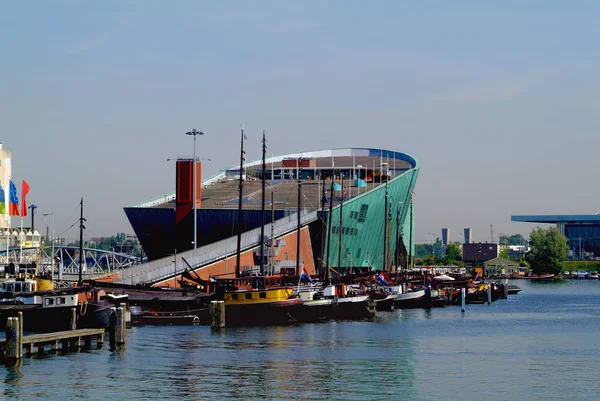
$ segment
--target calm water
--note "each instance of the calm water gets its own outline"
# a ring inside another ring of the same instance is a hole
[[[458,307],[378,313],[377,323],[353,322],[300,325],[292,327],[227,329],[224,333],[212,333],[209,327],[141,327],[128,330],[127,348],[121,352],[98,350],[76,354],[27,359],[17,368],[1,367],[4,380],[0,387],[0,400],[62,400],[79,399],[98,400],[199,399],[281,400],[600,400],[600,281],[566,281],[560,284],[517,282],[524,290],[518,295],[487,305],[468,305],[464,316]]]

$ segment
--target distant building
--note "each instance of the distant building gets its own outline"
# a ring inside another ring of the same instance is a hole
[[[519,265],[517,262],[504,258],[498,257],[489,260],[483,263],[485,270],[486,276],[495,275],[518,275],[519,271]]]
[[[527,250],[527,246],[521,245],[510,245],[506,246],[501,246],[501,249],[506,250],[508,258],[513,259],[518,259],[524,257],[525,254]]]
[[[463,260],[466,264],[471,266],[480,265],[484,262],[498,257],[498,245],[494,243],[465,243],[462,248],[463,256]]]
[[[443,255],[447,255],[446,254],[447,247],[450,242],[450,229],[448,228],[442,228],[442,251]]]
[[[4,199],[6,211],[8,211],[9,207],[9,198],[10,190],[9,183],[11,178],[12,168],[11,160],[12,158],[12,152],[9,150],[3,148],[3,144],[0,140],[0,184],[2,187],[5,195],[5,199]],[[0,219],[0,229],[4,229],[4,231],[1,235],[6,238],[6,229],[11,229],[11,221],[10,217],[6,219],[4,218]]]
[[[600,214],[594,214],[592,215],[521,215],[511,216],[511,221],[520,222],[555,224],[558,230],[567,237],[569,246],[571,251],[569,255],[573,259],[593,259],[600,255]]]
[[[470,228],[464,228],[464,243],[468,244],[473,242],[472,235],[472,229]]]

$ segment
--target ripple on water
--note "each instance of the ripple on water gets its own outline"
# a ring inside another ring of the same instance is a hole
[[[568,281],[556,287],[518,283],[524,289],[521,294],[487,305],[468,305],[464,315],[457,306],[428,310],[400,310],[389,313],[379,313],[376,322],[344,322],[269,328],[236,328],[217,333],[206,327],[140,327],[129,330],[125,352],[101,350],[25,360],[19,368],[5,368],[5,377],[0,386],[0,400],[90,399],[143,400],[155,399],[208,400],[436,400],[454,398],[462,400],[597,400],[597,373],[600,369],[600,352],[596,334],[600,329],[600,286]]]

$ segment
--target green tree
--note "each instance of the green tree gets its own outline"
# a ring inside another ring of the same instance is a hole
[[[546,230],[539,227],[533,229],[530,235],[530,241],[529,245],[531,249],[526,255],[526,260],[535,274],[548,273],[559,274],[564,268],[564,262],[567,256],[569,248],[567,242],[567,238],[559,232],[557,228],[551,227]]]
[[[462,260],[462,253],[460,247],[457,243],[449,243],[446,249],[446,255],[445,259],[448,264],[453,264],[453,262],[463,261]]]
[[[522,245],[526,244],[526,240],[524,238],[521,234],[515,234],[510,236],[506,235],[500,235],[499,240],[499,244],[502,245]]]
[[[503,258],[508,259],[508,249],[501,249],[499,252],[499,257]]]

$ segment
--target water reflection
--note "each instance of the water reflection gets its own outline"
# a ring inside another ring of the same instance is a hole
[[[600,347],[596,346],[596,334],[600,329],[600,283],[573,283],[568,287],[534,286],[524,283],[519,285],[525,290],[517,296],[488,305],[469,305],[463,316],[459,307],[436,308],[429,310],[401,310],[379,313],[375,322],[338,322],[270,328],[237,328],[216,332],[207,327],[142,327],[128,330],[127,347],[123,352],[100,350],[28,359],[19,367],[7,368],[0,392],[1,399],[73,399],[79,396],[90,399],[126,399],[130,401],[154,399],[209,400],[240,399],[343,400],[399,400],[459,398],[463,400],[482,399],[482,392],[465,392],[475,381],[478,388],[485,389],[485,399],[568,399],[575,394],[581,399],[597,399],[593,385],[600,365]]]
[[[2,399],[9,399],[13,398],[18,399],[24,398],[20,394],[20,381],[23,376],[20,370],[22,363],[22,359],[13,364],[7,364],[5,369],[6,371],[6,376],[4,382],[3,389],[2,393],[3,395]]]

